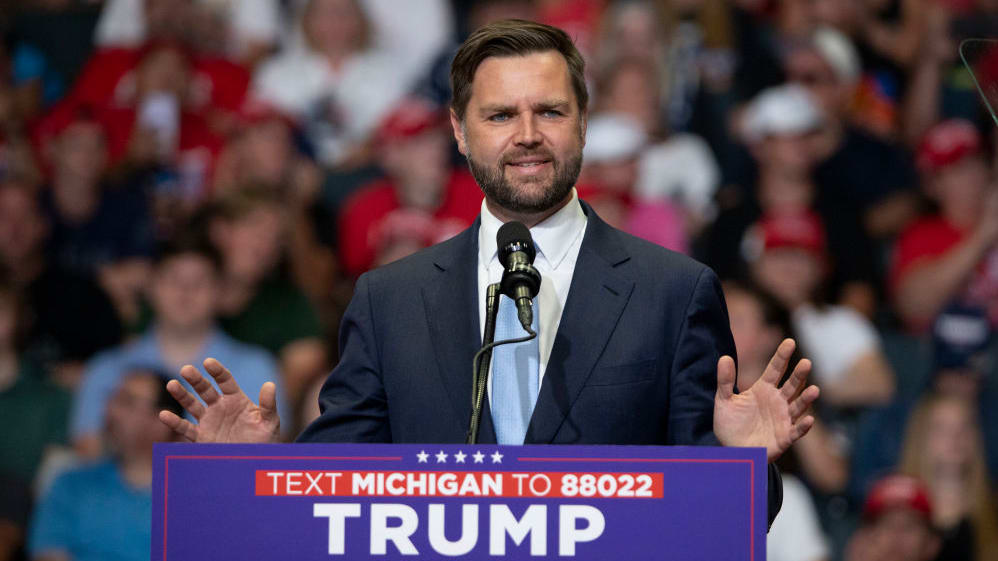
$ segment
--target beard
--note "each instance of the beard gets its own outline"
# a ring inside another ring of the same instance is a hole
[[[565,200],[574,186],[581,171],[582,155],[581,149],[562,160],[558,160],[549,151],[534,151],[524,150],[504,154],[497,165],[493,167],[480,163],[469,153],[467,158],[472,175],[487,198],[508,211],[523,214],[537,214],[549,210]],[[551,161],[554,175],[550,178],[526,178],[523,182],[523,187],[531,183],[539,184],[535,194],[524,187],[517,188],[506,178],[505,169],[508,162],[521,158],[532,156],[541,156]]]

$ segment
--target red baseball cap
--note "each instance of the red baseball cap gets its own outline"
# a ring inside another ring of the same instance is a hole
[[[963,119],[949,119],[933,126],[923,137],[917,149],[917,166],[924,172],[934,172],[959,161],[969,155],[977,154],[981,148],[981,139],[980,134],[973,124]]]
[[[877,481],[867,495],[863,510],[863,516],[867,519],[875,519],[886,511],[892,509],[909,509],[920,513],[927,519],[931,519],[932,509],[927,488],[919,479],[908,475],[893,474],[885,477]]]
[[[768,213],[758,222],[763,242],[763,249],[771,249],[789,247],[804,249],[819,254],[825,254],[826,244],[824,226],[820,217],[811,210],[795,212]]]
[[[426,100],[415,97],[411,97],[404,100],[382,120],[376,132],[375,137],[379,144],[385,144],[414,137],[428,131],[442,126],[445,121],[445,112],[438,106]]]

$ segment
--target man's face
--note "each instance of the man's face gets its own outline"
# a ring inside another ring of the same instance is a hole
[[[521,56],[487,58],[477,69],[464,119],[460,122],[452,111],[451,118],[459,150],[467,157],[473,174],[489,202],[514,213],[537,214],[554,208],[568,197],[580,171],[585,132],[585,116],[581,113],[572,88],[568,66],[563,56],[555,50]]]
[[[151,297],[154,310],[159,321],[170,329],[185,330],[203,328],[213,320],[215,309],[214,303],[218,293],[218,281],[216,268],[208,258],[195,253],[185,253],[168,258],[158,265],[154,275]]]
[[[113,394],[107,405],[106,423],[111,446],[120,454],[131,456],[137,454],[148,454],[154,442],[171,440],[171,433],[158,419],[157,398],[159,394],[159,379],[152,375],[139,372],[134,372],[127,376]]]

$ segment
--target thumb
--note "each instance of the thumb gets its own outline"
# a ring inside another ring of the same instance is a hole
[[[726,355],[719,358],[717,369],[717,389],[716,398],[722,400],[729,400],[733,395],[736,378],[736,372],[735,363],[732,357]]]
[[[266,417],[277,417],[276,386],[273,382],[266,382],[261,388],[259,398],[259,404],[261,408],[261,413]]]

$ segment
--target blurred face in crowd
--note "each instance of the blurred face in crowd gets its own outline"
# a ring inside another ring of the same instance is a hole
[[[659,15],[650,2],[625,2],[609,12],[613,20],[609,23],[608,36],[604,39],[615,50],[618,57],[630,57],[654,60],[659,54],[658,50],[663,39],[658,25]]]
[[[948,399],[937,402],[930,413],[926,438],[925,456],[931,464],[946,470],[961,470],[967,467],[976,453],[975,436],[978,431],[972,411],[966,403],[957,399]]]
[[[254,285],[272,271],[280,259],[285,230],[284,214],[275,204],[260,204],[243,216],[232,220],[220,219],[213,227],[213,240],[223,256],[226,276]]]
[[[600,103],[601,111],[631,116],[638,122],[644,124],[647,133],[655,133],[658,127],[659,118],[658,89],[655,80],[656,73],[653,65],[632,60],[621,63],[619,67],[613,69],[601,92]]]
[[[309,44],[316,51],[337,53],[358,51],[363,48],[366,24],[362,11],[356,0],[310,0],[304,14],[303,22],[304,32]]]
[[[143,13],[147,37],[151,39],[161,39],[165,38],[174,39],[183,37],[186,33],[192,6],[191,0],[144,0]]]
[[[107,433],[112,449],[121,456],[132,457],[141,454],[151,454],[153,443],[172,440],[172,431],[158,420],[159,402],[162,381],[154,374],[135,371],[126,376],[108,402],[106,418]]]
[[[152,93],[171,93],[179,100],[184,98],[187,91],[190,75],[190,68],[189,61],[183,53],[172,47],[162,47],[152,51],[145,56],[138,67],[137,77],[139,97],[143,97]]]
[[[288,124],[278,118],[274,118],[257,123],[248,128],[241,141],[242,154],[240,172],[244,174],[244,181],[251,183],[262,183],[268,185],[278,185],[284,180],[294,152],[291,131]]]
[[[444,188],[450,172],[449,152],[450,140],[446,131],[440,128],[435,128],[407,138],[388,141],[380,150],[381,165],[389,175],[395,179],[400,201],[404,206],[433,210],[442,200]]]
[[[940,206],[943,216],[957,224],[963,226],[977,224],[987,193],[993,188],[991,184],[991,174],[982,156],[970,155],[944,167],[933,174],[928,184],[929,194]]]
[[[47,227],[32,193],[25,188],[11,185],[0,187],[0,261],[10,268],[16,270],[19,265],[29,261],[31,257],[37,255],[47,232]]]
[[[788,177],[801,177],[809,174],[814,163],[811,136],[808,132],[801,134],[771,134],[756,143],[752,148],[752,152],[762,171]]]
[[[97,122],[80,120],[71,124],[58,136],[53,145],[53,161],[56,177],[71,178],[74,184],[97,185],[107,163],[107,147],[103,129]],[[58,180],[55,187],[59,189]]]
[[[787,308],[792,309],[811,300],[814,292],[822,280],[824,270],[820,258],[810,251],[793,247],[782,247],[765,250],[752,265],[752,274],[756,283],[779,300]]]
[[[799,47],[792,50],[785,59],[785,68],[788,81],[799,84],[808,90],[821,106],[828,118],[835,118],[841,116],[846,110],[849,101],[852,88],[840,80],[833,69],[818,52],[811,48]]]
[[[452,113],[452,124],[460,151],[467,157],[473,174],[490,204],[516,213],[537,214],[556,208],[567,200],[580,171],[585,133],[585,120],[572,89],[568,66],[562,54],[552,50],[520,56],[486,58],[478,67],[472,84],[470,99],[462,122]]]
[[[766,364],[783,338],[779,328],[767,323],[763,305],[754,294],[739,287],[726,286],[724,292],[727,305],[731,329],[740,363],[744,365]],[[738,382],[739,387],[744,388],[751,386],[762,372],[760,368],[740,368]]]
[[[194,331],[206,328],[213,321],[218,290],[218,273],[210,258],[197,253],[182,253],[167,258],[159,263],[154,272],[151,294],[152,306],[161,325],[168,329],[176,331]]]
[[[853,554],[849,559],[855,558],[863,560],[892,561],[928,561],[935,558],[940,546],[940,541],[924,514],[908,508],[895,507],[887,510],[861,529],[858,543],[852,544]]]

